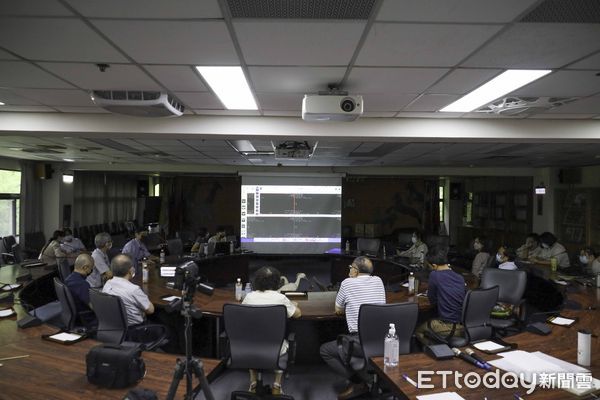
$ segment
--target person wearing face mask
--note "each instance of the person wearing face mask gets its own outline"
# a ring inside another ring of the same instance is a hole
[[[406,257],[410,259],[412,263],[418,263],[423,261],[427,255],[428,251],[428,247],[422,240],[422,236],[420,232],[414,231],[411,239],[413,244],[408,250],[402,251],[398,253],[399,256]]]
[[[57,258],[62,258],[66,256],[66,255],[62,250],[60,246],[61,243],[64,239],[65,233],[61,230],[56,230],[48,242],[43,248],[40,253],[39,260],[49,265],[57,265]]]
[[[122,250],[122,254],[128,254],[131,258],[134,265],[137,269],[138,263],[144,259],[144,258],[148,258],[151,262],[155,262],[159,259],[155,256],[151,255],[146,246],[143,242],[148,233],[144,228],[141,227],[136,229],[135,233],[135,237],[126,243]]]
[[[475,238],[473,242],[473,247],[476,252],[476,255],[472,263],[472,274],[479,277],[488,263],[490,255],[485,247],[486,239],[481,236]]]
[[[65,235],[61,244],[60,245],[61,250],[65,253],[70,257],[76,258],[80,254],[86,251],[85,247],[79,238],[74,238],[71,228],[66,228],[63,230]]]
[[[517,270],[518,268],[514,261],[516,257],[515,251],[511,248],[503,245],[498,250],[496,256],[496,260],[498,263],[498,268],[505,270]]]
[[[580,251],[579,261],[583,268],[590,274],[595,275],[600,274],[600,258],[598,252],[594,249],[590,247],[586,247]]]
[[[110,235],[107,232],[97,233],[94,240],[96,248],[92,253],[91,257],[94,259],[94,267],[92,273],[86,278],[92,288],[98,288],[103,286],[103,282],[111,278],[112,274],[110,270],[109,263],[108,251],[112,246],[112,240]]]
[[[525,260],[532,259],[537,257],[541,254],[541,249],[539,245],[539,236],[535,233],[530,233],[527,237],[525,243],[516,250],[516,254],[520,260]]]
[[[126,310],[128,327],[145,323],[146,315],[154,314],[154,307],[146,293],[137,285],[130,282],[135,274],[135,270],[133,261],[128,254],[119,254],[112,259],[110,266],[113,276],[104,286],[102,291],[108,294],[115,295],[121,298]]]
[[[564,246],[558,242],[556,237],[551,232],[545,232],[540,235],[540,241],[542,249],[539,256],[531,260],[538,264],[547,265],[551,265],[551,259],[556,257],[558,268],[562,269],[570,266],[569,257]]]
[[[81,324],[86,327],[90,328],[98,324],[94,314],[91,311],[89,291],[90,289],[90,284],[86,279],[92,272],[94,268],[94,260],[89,254],[80,254],[76,259],[74,265],[74,270],[65,280],[65,284],[71,292],[76,309],[76,313],[80,319]]]

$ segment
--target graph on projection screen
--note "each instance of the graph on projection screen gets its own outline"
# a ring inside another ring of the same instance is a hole
[[[270,176],[264,177],[242,177],[240,212],[241,212],[240,241],[243,249],[260,253],[273,254],[278,253],[307,254],[320,254],[339,249],[341,238],[341,178],[275,177]]]

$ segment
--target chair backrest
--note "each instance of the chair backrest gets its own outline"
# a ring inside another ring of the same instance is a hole
[[[514,305],[518,304],[522,299],[526,289],[527,281],[527,275],[525,271],[517,270],[504,270],[492,268],[484,269],[481,280],[480,288],[485,289],[497,286],[499,287],[498,301]]]
[[[4,245],[5,249],[9,250],[12,249],[13,245],[16,244],[16,240],[14,236],[10,235],[2,238]]]
[[[58,299],[61,305],[61,311],[60,318],[63,325],[66,330],[71,330],[75,327],[75,323],[77,315],[76,312],[76,307],[72,295],[69,289],[65,284],[55,277],[53,280],[54,284],[55,291]]]
[[[357,238],[357,251],[362,252],[373,255],[377,255],[379,251],[380,243],[380,239],[372,238]]]
[[[23,254],[22,249],[20,244],[16,243],[12,245],[11,250],[12,255],[13,253],[14,262],[17,263],[21,263],[23,260]]]
[[[231,361],[230,368],[268,370],[280,370],[279,363],[280,350],[285,336],[287,315],[285,305],[253,305],[225,304],[223,308],[224,325],[230,345]]]
[[[183,254],[183,243],[181,239],[179,238],[174,238],[176,239],[171,239],[167,240],[167,245],[168,251],[170,255],[182,256]]]
[[[463,302],[462,319],[462,323],[465,329],[465,335],[469,343],[470,342],[483,339],[489,339],[492,335],[493,331],[490,322],[492,309],[498,300],[499,287],[495,286],[490,288],[473,290],[468,291]]]
[[[73,269],[68,260],[66,257],[58,257],[57,260],[58,273],[61,281],[65,282],[66,278],[72,273]]]
[[[90,289],[90,302],[98,320],[97,340],[107,343],[121,343],[125,338],[127,330],[127,316],[125,308],[121,299],[117,296],[104,293],[94,289]]]
[[[410,353],[410,349],[411,340],[416,326],[418,314],[418,304],[413,302],[389,304],[364,304],[360,306],[358,325],[360,340],[366,360],[367,358],[377,356],[383,356],[384,352],[384,339],[389,330],[389,324],[394,322],[399,342],[399,348],[400,354],[405,354]]]

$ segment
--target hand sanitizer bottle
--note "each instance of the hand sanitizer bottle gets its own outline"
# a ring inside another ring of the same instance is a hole
[[[399,341],[396,332],[394,323],[390,323],[389,326],[390,327],[388,333],[385,338],[384,345],[384,365],[387,367],[397,367],[399,358]]]
[[[242,287],[241,278],[237,278],[235,286],[235,298],[237,301],[241,301],[242,299]]]
[[[414,294],[415,284],[414,286],[415,278],[413,271],[412,273],[411,271],[408,280],[408,293],[410,294]]]

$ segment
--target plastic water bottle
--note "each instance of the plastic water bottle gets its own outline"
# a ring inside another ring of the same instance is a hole
[[[351,241],[347,240],[345,246],[345,251],[346,253],[350,253],[350,242]]]
[[[229,252],[231,254],[235,253],[234,252],[234,242],[232,241],[230,241]]]
[[[245,288],[243,295],[244,299],[252,290],[252,287],[250,282],[247,282]]]
[[[142,279],[143,283],[148,283],[149,277],[149,272],[148,265],[146,260],[143,260],[142,263]]]
[[[396,332],[394,323],[390,323],[389,326],[390,327],[388,333],[385,338],[384,343],[384,365],[387,367],[397,367],[399,358],[399,341]]]
[[[408,290],[409,294],[414,294],[415,284],[415,277],[413,272],[410,272],[410,274],[408,280]]]
[[[241,279],[239,278],[237,278],[235,286],[235,298],[237,301],[241,301],[242,299],[242,286]]]
[[[160,260],[160,264],[164,264],[165,262],[165,252],[164,248],[161,247],[160,255],[159,260]]]
[[[386,246],[384,245],[382,249],[382,254],[383,252],[382,257],[384,259],[386,259]]]

